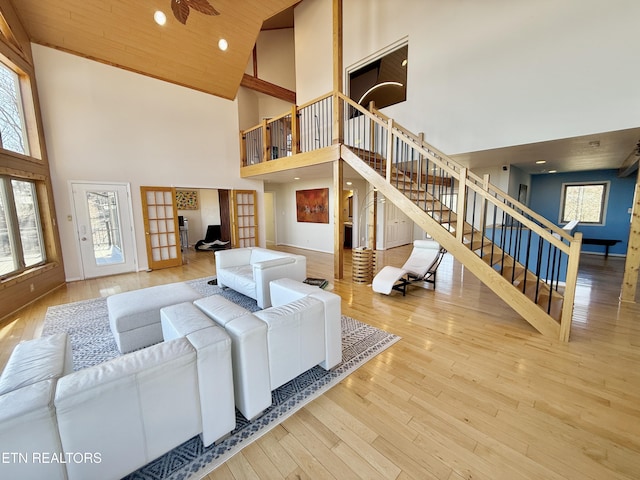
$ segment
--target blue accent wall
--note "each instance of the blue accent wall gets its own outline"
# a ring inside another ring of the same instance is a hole
[[[583,237],[588,238],[617,239],[622,241],[609,249],[609,253],[626,255],[630,224],[630,215],[627,210],[632,207],[636,180],[635,175],[624,178],[617,178],[617,170],[597,170],[595,171],[588,171],[564,173],[532,175],[529,207],[557,225],[559,220],[562,190],[562,183],[608,181],[610,184],[605,224],[601,226],[595,226],[579,224],[576,230],[583,233]],[[604,247],[595,245],[583,245],[582,250],[586,252],[593,252],[604,253]]]

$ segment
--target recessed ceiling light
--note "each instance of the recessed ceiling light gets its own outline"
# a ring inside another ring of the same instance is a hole
[[[539,160],[534,163],[538,164],[545,164],[546,162],[546,160]]]
[[[548,174],[549,173],[557,173],[557,170],[549,170]]]
[[[294,180],[300,180],[300,177],[294,177]]]
[[[408,62],[407,59],[405,59],[401,62],[401,66],[404,67],[406,66]]]
[[[154,20],[157,24],[161,26],[165,25],[166,21],[166,16],[163,12],[158,10],[159,11],[155,11],[154,16]]]
[[[219,50],[226,51],[228,47],[228,43],[226,39],[222,38],[221,38],[218,43]]]
[[[352,184],[352,182],[351,181],[347,181],[346,184],[346,185],[351,186]]]

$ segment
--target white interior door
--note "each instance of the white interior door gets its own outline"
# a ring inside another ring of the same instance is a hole
[[[384,234],[384,245],[383,249],[386,249],[408,244],[412,242],[413,232],[413,222],[403,211],[394,204],[390,202],[385,202],[384,207]]]
[[[136,271],[135,247],[129,188],[128,184],[101,184],[72,182],[71,186],[75,216],[75,224],[84,278],[90,278]]]

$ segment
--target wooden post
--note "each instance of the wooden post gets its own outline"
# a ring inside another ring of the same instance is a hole
[[[333,89],[334,93],[333,98],[333,135],[332,142],[334,145],[343,143],[344,136],[343,129],[343,118],[344,104],[337,95],[337,92],[342,93],[343,89],[343,30],[342,26],[343,22],[343,4],[342,0],[333,0],[333,83]]]
[[[566,285],[564,293],[560,330],[560,340],[565,342],[569,341],[573,312],[577,279],[582,240],[582,233],[577,231],[574,235],[574,240],[571,242],[567,267],[567,272],[565,281]]]
[[[344,277],[344,250],[343,246],[344,240],[344,231],[342,222],[343,198],[342,192],[343,182],[343,160],[339,159],[333,162],[333,170],[334,208],[334,278],[341,279]]]
[[[486,212],[487,202],[486,197],[482,196],[481,207],[479,222],[479,229],[482,233],[486,220]],[[490,181],[490,174],[483,174],[483,189],[488,192]]]
[[[387,153],[386,164],[386,178],[387,182],[391,183],[392,164],[394,160],[393,149],[393,119],[390,118],[387,123],[388,123]]]
[[[456,233],[456,237],[459,242],[463,242],[464,232],[464,227],[466,203],[467,200],[466,195],[466,186],[467,168],[462,168],[460,171],[458,193],[458,199],[456,215],[457,215]]]
[[[377,209],[378,191],[374,189],[372,197],[373,197],[371,208],[368,209],[368,218],[367,247],[372,250],[376,250],[376,241],[377,219]]]
[[[241,130],[240,135],[240,149],[241,167],[247,166],[247,159],[246,142],[246,138],[243,132]]]
[[[634,200],[630,227],[627,252],[622,286],[620,300],[624,302],[636,302],[636,295],[640,265],[640,170],[639,168],[637,182],[635,187]]]
[[[267,162],[270,158],[270,143],[271,145],[270,136],[270,132],[267,121],[265,118],[262,123],[263,139],[262,158],[262,162]]]
[[[291,127],[292,145],[291,143],[292,155],[300,154],[300,126],[298,118],[298,109],[296,105],[293,105],[291,115]]]

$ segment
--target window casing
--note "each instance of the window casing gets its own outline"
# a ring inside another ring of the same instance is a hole
[[[0,278],[4,278],[45,263],[46,256],[38,203],[36,182],[8,176],[0,176]]]
[[[20,80],[18,74],[13,70],[0,61],[0,145],[3,149],[29,156],[29,152],[20,85]]]
[[[586,182],[582,183],[562,183],[562,193],[559,223],[565,224],[573,220],[578,220],[581,224],[596,225],[604,225],[606,221],[606,213],[608,200],[609,186],[609,182]]]

